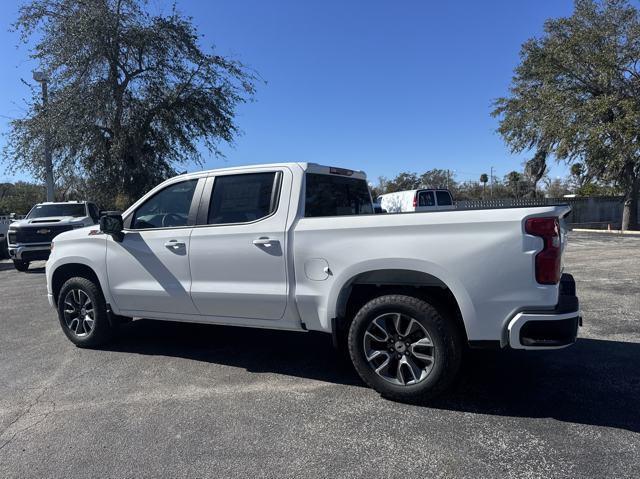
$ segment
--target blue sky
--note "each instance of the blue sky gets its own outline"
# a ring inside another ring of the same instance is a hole
[[[541,34],[545,18],[570,15],[573,6],[571,0],[448,1],[444,2],[371,0],[346,1],[252,0],[177,0],[178,9],[192,17],[204,36],[203,45],[215,45],[217,52],[234,57],[258,71],[267,83],[259,85],[255,101],[239,108],[237,120],[243,132],[233,147],[223,147],[227,159],[215,158],[205,152],[206,168],[278,161],[307,161],[365,170],[372,182],[380,175],[391,177],[402,171],[422,172],[432,168],[454,169],[458,180],[476,180],[493,165],[498,177],[520,167],[527,155],[512,156],[495,130],[498,122],[490,117],[492,99],[506,94],[522,41]],[[20,3],[5,2],[0,28],[0,54],[4,67],[0,82],[0,130],[6,133],[8,119],[24,115],[24,97],[30,93],[19,79],[30,79],[35,65],[28,58],[27,48],[18,44],[17,34],[7,31]],[[150,9],[169,11],[171,1],[149,0]],[[551,176],[564,175],[566,166],[554,164]],[[1,169],[0,180],[13,178]],[[198,167],[189,165],[190,172]]]

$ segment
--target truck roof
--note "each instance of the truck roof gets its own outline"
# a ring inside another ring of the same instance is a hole
[[[326,174],[334,174],[346,176],[350,176],[361,179],[366,179],[366,174],[360,170],[353,170],[341,167],[330,166],[307,162],[283,162],[281,163],[257,164],[241,165],[230,167],[206,170],[178,175],[181,177],[196,177],[205,176],[209,174],[223,172],[232,172],[236,170],[259,169],[279,167],[284,167],[293,168],[298,167],[307,172]]]
[[[414,194],[418,192],[427,191],[445,191],[451,193],[449,189],[445,188],[436,188],[424,187],[426,188],[422,188],[407,190],[402,190],[394,192],[381,194],[378,197],[396,194]]]
[[[81,204],[88,203],[88,201],[72,200],[74,201],[69,201],[49,202],[45,202],[37,203],[37,205],[41,205],[68,204]]]

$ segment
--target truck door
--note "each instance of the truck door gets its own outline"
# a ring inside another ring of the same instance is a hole
[[[231,172],[208,178],[202,198],[196,226],[191,236],[189,255],[192,280],[191,296],[200,314],[218,317],[275,320],[282,318],[287,304],[286,239],[285,231],[293,174],[286,168],[267,168],[239,174]]]
[[[110,291],[117,306],[124,311],[154,312],[180,314],[198,314],[190,296],[189,241],[199,202],[199,197],[206,180],[191,179],[170,184],[141,204],[132,215],[125,219],[125,229],[121,243],[110,237],[107,240],[107,253],[106,262]]]

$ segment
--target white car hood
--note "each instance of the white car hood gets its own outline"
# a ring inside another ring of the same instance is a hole
[[[54,217],[47,217],[27,219],[19,220],[12,223],[11,222],[11,226],[21,227],[22,226],[44,226],[65,225],[71,223],[92,223],[94,222],[87,217],[59,216]]]
[[[99,225],[93,224],[80,228],[76,228],[72,230],[66,231],[59,234],[53,239],[53,242],[65,241],[78,239],[83,238],[90,236],[104,236],[104,234],[99,231]]]

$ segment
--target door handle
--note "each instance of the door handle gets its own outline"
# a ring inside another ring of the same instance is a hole
[[[263,237],[253,240],[252,244],[259,246],[267,246],[267,247],[271,246],[271,244],[279,242],[277,241],[279,240]]]
[[[169,241],[164,243],[164,246],[171,249],[175,249],[182,248],[186,247],[186,243],[175,240],[171,240]]]

